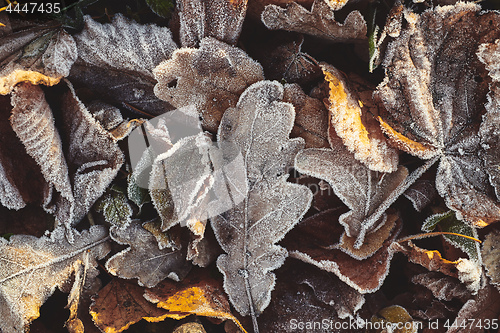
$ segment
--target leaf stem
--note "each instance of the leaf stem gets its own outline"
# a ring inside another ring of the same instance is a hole
[[[471,240],[475,241],[479,243],[482,243],[482,241],[476,238],[469,236],[461,234],[450,232],[431,232],[429,233],[413,235],[406,237],[396,241],[398,243],[402,243],[410,240],[417,239],[421,239],[435,236],[444,235],[450,235],[462,237]]]
[[[374,225],[388,208],[417,180],[440,158],[440,155],[436,155],[425,163],[416,169],[393,191],[368,218],[364,220],[361,230],[355,242],[354,247],[355,249],[359,249],[363,244],[363,243],[367,230]]]

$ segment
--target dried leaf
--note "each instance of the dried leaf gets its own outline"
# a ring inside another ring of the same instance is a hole
[[[307,34],[332,42],[349,42],[358,41],[366,39],[367,29],[366,23],[360,12],[356,11],[351,12],[345,19],[343,24],[336,21],[334,15],[334,10],[325,0],[315,0],[310,11],[295,2],[289,3],[285,9],[275,5],[267,5],[261,15],[262,21],[267,28],[272,30],[279,29]],[[346,1],[341,1],[342,6]]]
[[[182,325],[175,329],[176,330],[172,333],[206,333],[205,329],[204,328],[201,324],[192,322],[191,323],[187,323]]]
[[[101,197],[97,203],[96,211],[103,213],[105,219],[107,223],[123,228],[130,224],[133,211],[128,202],[127,198],[121,189],[117,188],[116,186],[112,186],[108,192]]]
[[[331,142],[333,149],[309,149],[299,152],[295,160],[295,167],[298,171],[327,181],[333,189],[336,195],[352,210],[340,216],[339,221],[345,228],[346,236],[356,238],[354,249],[360,249],[363,243],[364,237],[372,231],[376,230],[386,222],[387,218],[385,213],[375,221],[370,221],[370,217],[386,200],[397,187],[404,182],[408,174],[405,167],[400,166],[397,171],[391,174],[381,174],[370,170],[364,165],[357,161],[351,153],[340,143]],[[368,253],[363,259],[372,254]]]
[[[192,314],[225,320],[231,320],[240,328],[241,332],[246,332],[239,322],[237,318],[232,315],[228,300],[223,293],[221,284],[219,279],[214,279],[204,270],[194,270],[181,282],[176,282],[164,281],[154,288],[146,290],[144,296],[147,300],[157,305],[157,307],[170,311],[165,316],[176,319],[181,319]]]
[[[490,279],[492,284],[498,289],[500,290],[500,262],[499,258],[500,254],[500,247],[497,245],[500,244],[500,232],[494,231],[488,234],[485,239],[483,243],[482,252],[483,261],[486,271],[486,273]]]
[[[429,180],[419,179],[406,190],[404,194],[405,197],[410,200],[413,206],[416,211],[420,212],[426,207],[434,200],[437,195],[437,192],[434,185],[432,181]]]
[[[356,159],[364,163],[373,171],[386,172],[393,172],[397,170],[398,160],[398,155],[395,149],[389,146],[381,130],[377,121],[374,117],[378,115],[378,107],[374,102],[372,98],[373,88],[367,83],[359,80],[356,85],[354,79],[350,85],[346,76],[332,66],[324,63],[321,66],[326,80],[329,86],[329,94],[327,106],[329,111],[330,119],[330,123],[329,132],[335,131],[349,151],[353,152]]]
[[[413,276],[411,280],[414,284],[419,284],[429,289],[432,293],[434,297],[440,300],[450,301],[454,299],[458,299],[463,302],[470,298],[471,294],[464,285],[460,283],[456,278],[450,277],[437,272],[428,272]]]
[[[132,221],[132,223],[125,228],[111,227],[110,234],[112,239],[120,244],[126,245],[130,245],[130,247],[116,254],[106,262],[106,269],[112,274],[121,278],[130,279],[137,278],[140,286],[144,286],[149,288],[153,287],[163,280],[169,278],[178,281],[183,278],[190,268],[185,259],[185,250],[168,248],[160,250],[154,236],[143,228],[137,221]]]
[[[35,84],[42,84],[50,86],[57,84],[64,77],[68,76],[70,69],[77,57],[77,49],[73,37],[60,28],[58,22],[52,22],[45,25],[38,25],[14,24],[14,29],[4,36],[0,36],[0,45],[2,45],[0,52],[0,94],[4,95],[9,94],[17,83],[26,81]]]
[[[213,37],[228,44],[235,45],[237,41],[241,31],[246,12],[248,0],[214,0],[208,1],[182,0],[177,2],[180,22],[180,38],[182,47],[190,47],[192,48],[199,47],[204,37]]]
[[[386,326],[390,327],[395,323],[395,328],[390,330],[390,332],[399,333],[418,333],[419,322],[413,321],[413,319],[407,311],[407,310],[402,307],[398,305],[394,305],[381,309],[376,315],[372,317],[370,321],[375,325],[375,323],[380,323],[380,326]],[[385,329],[383,330],[378,330],[375,332],[387,332]],[[368,330],[368,332],[372,332],[375,330]],[[376,316],[379,315],[380,317]]]
[[[171,105],[154,97],[153,88],[156,82],[153,76],[153,69],[162,61],[169,58],[177,47],[168,28],[159,27],[153,24],[141,25],[126,18],[118,13],[111,24],[101,24],[86,16],[84,30],[75,36],[80,58],[72,69],[70,77],[73,83],[89,87],[109,103],[126,108],[133,111],[149,115],[158,115],[173,109]]]
[[[376,239],[372,240],[367,235],[367,243],[375,243],[378,250],[366,259],[361,260],[353,258],[347,251],[336,244],[342,232],[342,227],[336,222],[342,211],[334,210],[328,210],[303,220],[283,241],[283,245],[290,251],[290,257],[295,258],[318,267],[325,271],[334,273],[346,284],[360,293],[369,293],[378,290],[382,285],[385,278],[389,272],[389,265],[393,255],[389,248],[393,240],[399,234],[401,223],[397,224],[392,231],[391,235],[380,244],[380,239],[384,237],[374,233]],[[359,267],[367,268],[360,271]]]
[[[485,111],[485,105],[491,79],[476,53],[481,44],[494,42],[500,35],[500,15],[495,12],[480,13],[480,7],[473,3],[458,3],[454,6],[438,7],[419,16],[407,10],[403,11],[405,23],[400,34],[389,43],[384,62],[387,78],[379,85],[376,95],[384,104],[390,115],[381,120],[382,127],[391,140],[398,144],[401,149],[420,158],[440,160],[436,178],[436,188],[448,207],[456,212],[457,217],[479,227],[483,227],[500,219],[500,205],[490,182],[489,167],[479,156],[492,156],[492,150],[485,150],[485,141],[494,142],[499,135],[484,128],[491,125],[481,125],[481,116]],[[483,126],[484,135],[478,136],[479,126]]]
[[[26,332],[30,322],[39,316],[39,308],[55,290],[56,286],[62,290],[80,264],[87,264],[87,272],[86,277],[91,285],[98,273],[96,259],[102,259],[109,251],[107,231],[101,226],[95,226],[87,231],[80,233],[72,229],[74,241],[71,245],[66,238],[67,229],[60,227],[54,230],[50,235],[39,238],[26,235],[13,235],[9,242],[0,237],[0,299],[0,314],[2,318],[0,329],[5,332]]]
[[[428,232],[434,231],[438,225],[441,231],[454,233],[471,237],[478,239],[477,231],[466,222],[457,220],[454,211],[450,211],[445,213],[433,215],[424,221],[421,231]],[[481,265],[481,259],[479,243],[473,240],[458,236],[452,235],[443,235],[444,239],[467,254],[471,260],[476,261]]]
[[[246,199],[232,209],[210,220],[218,241],[222,248],[227,254],[221,255],[217,261],[217,266],[224,275],[224,288],[237,311],[243,315],[258,315],[268,306],[276,277],[270,272],[282,265],[287,255],[286,250],[273,244],[284,236],[300,219],[309,207],[312,197],[310,190],[303,186],[286,182],[286,170],[291,164],[296,153],[303,145],[303,140],[299,138],[289,140],[288,136],[293,126],[294,114],[293,107],[289,104],[280,102],[283,96],[283,88],[278,82],[262,81],[251,86],[242,94],[236,107],[226,110],[218,134],[218,142],[223,153],[230,155],[232,150],[240,150],[245,162],[249,190]]]
[[[242,50],[219,41],[210,37],[206,37],[200,43],[200,49],[193,49],[183,48],[174,52],[171,59],[163,62],[154,71],[158,83],[155,87],[155,94],[161,99],[167,101],[175,107],[193,106],[201,113],[203,128],[216,132],[223,113],[228,107],[235,106],[239,96],[249,85],[264,78],[261,65],[254,61]]]
[[[129,326],[143,319],[154,322],[163,320],[167,312],[154,306],[143,297],[145,288],[118,278],[114,278],[111,282],[106,285],[94,298],[94,302],[90,305],[90,313],[95,324],[104,332],[122,332],[129,328]]]
[[[291,134],[292,137],[302,137],[305,142],[305,148],[318,148],[329,147],[329,144],[327,140],[328,122],[328,112],[323,104],[320,100],[307,96],[298,84],[286,84],[284,87],[284,96],[283,101],[293,104],[296,112],[295,122]]]

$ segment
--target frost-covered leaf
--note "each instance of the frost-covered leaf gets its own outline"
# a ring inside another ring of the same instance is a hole
[[[115,332],[121,332],[129,328],[129,326],[144,318],[144,319],[153,321],[160,320],[165,317],[166,311],[158,308],[146,300],[143,296],[145,288],[118,278],[115,278],[99,291],[90,307],[90,313],[95,324],[104,332],[110,331]]]
[[[492,284],[496,286],[496,288],[500,290],[500,239],[500,232],[494,231],[487,235],[483,243],[482,250],[483,263],[486,269],[486,273],[490,279]]]
[[[177,319],[182,319],[192,314],[225,320],[230,320],[234,322],[242,332],[247,333],[239,322],[237,318],[232,315],[228,300],[224,294],[221,281],[212,277],[206,270],[201,270],[197,269],[192,271],[182,282],[173,282],[166,280],[162,282],[154,288],[145,290],[144,296],[147,300],[157,305],[158,308],[168,310],[166,317]]]
[[[10,93],[14,86],[20,82],[27,81],[33,84],[42,84],[50,86],[57,84],[62,78],[68,76],[71,68],[77,57],[77,49],[73,37],[64,31],[57,22],[48,23],[44,25],[27,24],[19,24],[19,22],[13,22],[11,31],[5,35],[0,37],[0,45],[2,45],[0,52],[0,94],[4,95]]]
[[[79,58],[72,69],[70,77],[72,82],[77,85],[83,85],[90,88],[103,99],[116,105],[133,111],[145,113],[151,115],[158,115],[173,109],[171,105],[155,97],[152,90],[156,82],[153,76],[153,69],[161,62],[169,58],[177,47],[168,28],[160,27],[153,24],[141,25],[126,18],[120,14],[116,14],[112,23],[106,24],[98,23],[88,16],[85,17],[85,26],[82,32],[75,36],[79,54]]]
[[[216,132],[223,113],[227,108],[235,106],[241,93],[250,85],[264,78],[262,67],[239,48],[234,47],[210,37],[206,37],[200,43],[199,49],[183,48],[174,52],[171,59],[163,62],[155,69],[154,73],[158,83],[155,87],[155,93],[159,98],[168,102],[178,108],[188,106],[193,106],[201,113],[203,128]]]
[[[324,148],[329,147],[327,135],[328,135],[328,112],[323,103],[318,99],[307,96],[298,84],[286,84],[284,87],[284,101],[293,104],[296,113],[294,126],[291,133],[291,137],[302,137],[305,141],[305,148]]]
[[[127,137],[136,127],[141,125],[145,120],[137,119],[128,120],[123,118],[120,110],[116,107],[112,105],[96,100],[87,105],[89,111],[102,126],[105,129],[110,132],[113,138],[118,141]]]
[[[458,299],[464,302],[471,297],[470,293],[464,285],[460,283],[457,279],[449,276],[446,276],[437,272],[428,272],[413,276],[411,280],[414,284],[419,284],[429,289],[436,298],[440,300],[450,301],[454,299]]]
[[[286,250],[274,244],[295,226],[309,207],[312,197],[311,191],[307,187],[286,182],[286,168],[293,163],[293,157],[304,144],[301,138],[289,139],[289,134],[293,126],[294,112],[292,105],[280,102],[283,96],[283,87],[278,82],[262,81],[251,86],[242,94],[236,107],[226,110],[218,134],[218,142],[223,154],[235,149],[240,151],[245,162],[249,191],[245,200],[230,210],[211,219],[211,224],[220,245],[227,254],[221,255],[217,261],[218,268],[224,275],[224,288],[236,309],[240,314],[254,317],[262,312],[270,302],[272,289],[275,283],[275,276],[271,271],[281,266],[287,255]]]
[[[438,227],[440,231],[446,232],[450,232],[467,236],[469,237],[478,238],[477,232],[475,229],[465,222],[457,219],[453,211],[449,211],[449,212],[433,215],[424,222],[422,226],[422,231],[427,232],[433,231]],[[452,235],[443,235],[444,238],[454,246],[465,252],[471,260],[481,263],[479,243],[473,240],[458,236]]]
[[[420,15],[404,10],[404,26],[399,35],[389,42],[384,63],[386,78],[377,88],[376,95],[382,102],[390,115],[380,120],[383,129],[392,141],[401,149],[422,159],[439,160],[436,182],[437,191],[445,200],[447,206],[456,212],[457,217],[482,228],[500,219],[500,206],[494,187],[495,174],[499,170],[493,170],[487,163],[497,159],[498,134],[493,128],[496,111],[489,106],[485,107],[487,96],[492,78],[476,54],[483,43],[492,43],[500,37],[500,15],[496,12],[480,12],[480,6],[473,3],[458,2],[455,6],[437,7]],[[486,112],[485,119],[480,118]]]
[[[174,6],[173,1],[171,0],[146,0],[146,3],[154,13],[162,17],[167,18],[169,17]]]
[[[101,226],[95,226],[90,229],[80,233],[72,229],[74,242],[70,244],[66,236],[67,230],[61,227],[57,228],[48,236],[36,237],[25,235],[13,235],[8,242],[1,237],[0,242],[0,313],[1,317],[0,328],[3,332],[22,332],[26,331],[30,322],[39,316],[39,308],[56,289],[65,289],[72,275],[80,264],[87,265],[86,282],[90,286],[98,274],[96,259],[102,259],[109,251],[107,230]]]
[[[401,223],[394,220],[394,215],[389,215],[390,221],[383,226],[380,231],[367,235],[365,242],[368,251],[362,247],[359,251],[351,249],[355,239],[350,240],[350,248],[345,249],[339,241],[343,232],[342,226],[337,223],[338,216],[346,210],[332,209],[318,213],[304,220],[296,226],[282,242],[289,252],[291,257],[316,266],[323,270],[333,273],[342,281],[352,288],[361,293],[367,293],[374,292],[381,287],[389,271],[389,265],[394,253],[388,248],[399,233],[401,228]],[[367,268],[360,271],[359,267]],[[358,259],[363,257],[367,259]]]
[[[130,279],[137,278],[139,285],[150,288],[156,285],[161,281],[168,278],[179,281],[186,275],[190,268],[185,259],[186,253],[185,249],[177,249],[167,248],[160,250],[154,236],[142,227],[138,221],[134,221],[125,228],[112,227],[110,231],[111,238],[120,244],[131,246],[130,247],[116,254],[107,261],[105,266],[108,272],[121,278]]]
[[[426,179],[419,179],[406,190],[404,194],[405,197],[410,200],[415,210],[419,212],[426,207],[436,198],[437,194],[434,184],[435,183],[431,181]]]
[[[133,212],[124,193],[120,189],[113,185],[99,200],[96,207],[96,211],[103,213],[105,219],[109,224],[121,227],[126,227],[131,221],[131,217]]]
[[[343,25],[335,20],[334,9],[324,0],[315,0],[310,11],[295,2],[289,3],[285,9],[275,5],[267,5],[262,14],[262,21],[267,28],[272,29],[279,29],[307,34],[332,42],[349,42],[366,39],[367,29],[366,23],[360,12],[356,11],[351,12],[345,19]]]
[[[202,40],[206,37],[213,37],[228,44],[235,45],[237,41],[241,31],[246,12],[248,0],[213,0],[209,1],[189,0],[180,0],[176,1],[180,24],[180,39],[182,47],[190,47],[192,48],[199,47]]]
[[[321,67],[329,88],[329,95],[327,105],[330,116],[330,124],[329,131],[334,132],[342,139],[344,144],[354,155],[356,159],[362,162],[374,171],[385,172],[392,172],[397,170],[398,160],[398,155],[395,149],[389,146],[375,117],[379,114],[378,106],[373,102],[372,95],[374,88],[360,78],[351,76],[351,80],[333,66],[323,63]]]
[[[347,236],[356,238],[354,249],[361,249],[365,236],[385,223],[388,216],[384,213],[376,221],[371,217],[391,195],[394,190],[405,181],[408,173],[405,167],[401,166],[394,172],[390,174],[378,173],[369,169],[363,164],[355,159],[354,154],[350,153],[339,141],[333,143],[332,149],[307,149],[299,152],[295,160],[295,167],[298,171],[327,181],[333,189],[336,195],[352,210],[340,216],[339,221],[344,227]],[[369,251],[364,257],[370,256],[373,252]]]
[[[389,327],[393,326],[394,328],[390,332],[399,333],[417,333],[420,326],[418,322],[414,321],[410,314],[408,313],[406,309],[398,305],[394,305],[381,309],[376,315],[372,316],[370,320],[372,324],[379,323],[382,327],[384,326]]]

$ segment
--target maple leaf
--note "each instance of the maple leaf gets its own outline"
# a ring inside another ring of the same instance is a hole
[[[310,35],[332,42],[348,42],[366,39],[367,28],[365,20],[359,11],[353,11],[346,17],[343,24],[338,23],[335,19],[334,14],[334,9],[325,0],[315,0],[310,11],[295,2],[289,3],[285,9],[275,5],[267,5],[261,15],[262,21],[267,28],[272,29],[281,29],[289,31],[293,31]],[[342,5],[346,3],[343,1],[333,1],[329,3],[338,3]]]
[[[277,82],[261,81],[249,87],[241,96],[236,107],[225,111],[218,134],[218,142],[223,154],[238,149],[242,154],[248,181],[248,194],[244,201],[238,204],[234,208],[211,219],[211,224],[219,244],[227,254],[221,255],[217,261],[218,268],[224,275],[224,288],[237,311],[243,315],[252,315],[255,329],[258,330],[255,317],[263,311],[270,302],[271,292],[275,282],[275,276],[271,271],[282,265],[287,255],[286,250],[274,244],[284,236],[300,219],[309,207],[313,195],[307,187],[286,182],[286,170],[291,164],[296,153],[304,145],[301,138],[289,139],[288,137],[293,125],[294,115],[293,107],[289,104],[280,102],[283,95],[283,86]]]
[[[77,58],[77,51],[75,42],[72,36],[65,32],[57,22],[50,22],[43,25],[27,24],[23,22],[13,20],[8,26],[3,29],[4,33],[0,35],[0,43],[2,47],[0,53],[0,94],[4,95],[9,94],[18,82],[29,82],[33,84],[42,84],[50,86],[57,84],[64,77],[68,76],[71,67]]]
[[[95,226],[86,231],[78,232],[72,229],[74,242],[69,244],[66,235],[67,229],[60,227],[55,229],[50,235],[39,238],[27,235],[13,235],[8,242],[0,237],[0,313],[2,317],[0,324],[0,329],[5,332],[22,332],[26,331],[30,322],[39,316],[39,308],[57,288],[64,290],[73,273],[77,271],[82,263],[86,267],[85,282],[89,287],[98,275],[96,259],[102,259],[109,251],[108,235],[105,228],[101,226]]]
[[[177,108],[193,105],[201,114],[202,124],[205,129],[216,132],[223,113],[227,108],[235,106],[239,96],[248,86],[264,78],[262,67],[239,48],[234,47],[211,37],[206,37],[201,41],[199,49],[183,48],[174,52],[171,59],[163,62],[155,68],[154,73],[158,83],[155,87],[155,94],[161,99],[167,101]]]
[[[483,227],[500,219],[500,206],[494,188],[498,181],[497,172],[488,162],[496,161],[498,134],[492,128],[497,119],[491,103],[485,107],[489,85],[492,79],[476,54],[480,45],[484,43],[491,43],[499,37],[500,16],[494,12],[480,12],[480,6],[470,3],[458,3],[454,6],[437,7],[420,15],[404,10],[404,17],[407,24],[400,34],[389,43],[384,62],[386,78],[377,88],[376,97],[382,101],[391,116],[380,119],[382,128],[392,141],[405,151],[428,161],[427,167],[439,160],[436,182],[437,191],[445,200],[447,206],[455,211],[459,219],[463,219],[476,226]],[[481,123],[481,117],[486,111],[485,119]]]
[[[202,40],[206,37],[213,37],[225,43],[235,45],[241,32],[242,27],[246,12],[248,0],[214,0],[208,1],[186,0],[176,1],[177,5],[177,13],[180,23],[180,39],[182,47],[199,47]]]

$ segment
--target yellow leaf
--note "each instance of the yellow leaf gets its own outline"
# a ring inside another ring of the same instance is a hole
[[[9,94],[15,85],[20,82],[29,82],[35,85],[42,84],[48,86],[52,86],[58,84],[61,78],[50,77],[34,71],[27,71],[18,69],[13,71],[6,76],[0,78],[0,94],[5,95]]]

